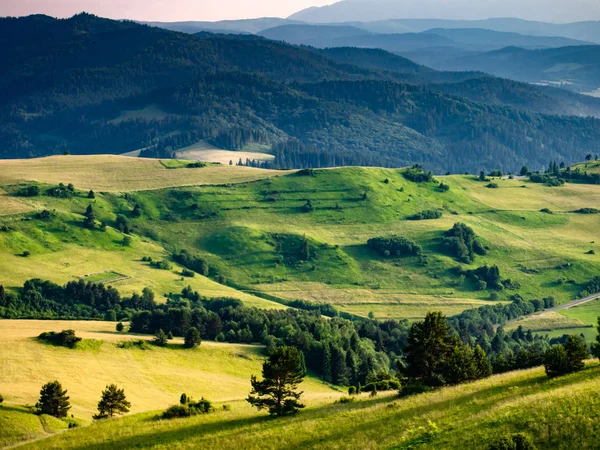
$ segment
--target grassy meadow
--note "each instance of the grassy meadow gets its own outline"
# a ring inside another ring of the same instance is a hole
[[[343,311],[362,317],[418,319],[434,308],[450,315],[495,301],[509,301],[514,293],[528,299],[554,296],[560,305],[578,297],[585,284],[600,272],[600,255],[590,253],[600,242],[600,216],[577,214],[572,211],[600,203],[600,189],[594,185],[568,184],[562,187],[549,187],[518,179],[496,179],[497,190],[471,176],[436,177],[450,187],[450,192],[440,192],[434,183],[415,183],[405,179],[400,170],[357,167],[315,171],[312,176],[231,166],[213,165],[199,169],[187,169],[185,162],[149,160],[111,156],[67,157],[1,162],[0,188],[7,192],[1,199],[20,202],[31,210],[47,209],[56,213],[51,220],[22,221],[33,213],[11,214],[0,219],[0,225],[10,224],[11,230],[0,233],[2,283],[15,288],[34,275],[57,281],[114,272],[124,275],[113,283],[126,293],[150,286],[160,294],[179,291],[187,283],[209,296],[232,295],[258,306],[275,307],[279,304],[256,298],[261,296],[280,301],[300,299],[333,304]],[[520,283],[520,289],[502,291],[497,299],[451,271],[459,262],[444,253],[441,243],[444,232],[458,222],[469,224],[490,250],[465,268],[497,264],[503,277]],[[213,271],[225,275],[227,287],[199,277],[181,280],[179,268],[162,272],[140,262],[144,255],[165,259],[184,248],[206,259]],[[423,246],[425,258],[382,258],[367,247],[368,238],[393,234],[403,235]],[[91,202],[97,218],[112,225],[118,213],[130,218],[137,236],[130,248],[124,248],[121,234],[109,228],[107,234],[81,228],[82,213]],[[43,191],[58,182],[73,183],[80,192],[71,199],[15,196],[27,179],[36,181]],[[437,220],[411,221],[406,217],[424,210],[438,210],[444,214]],[[304,239],[309,240],[310,261],[302,261],[297,254]],[[96,198],[91,201],[85,197],[89,187],[97,190]],[[143,212],[139,219],[130,215],[137,203]],[[30,252],[28,259],[19,255]]]
[[[0,392],[5,396],[4,407],[0,408],[0,424],[6,411],[12,411],[10,407],[20,408],[24,405],[34,405],[39,397],[39,390],[44,383],[58,379],[68,391],[74,416],[83,423],[89,423],[94,412],[101,392],[108,383],[115,383],[124,388],[132,406],[132,413],[163,409],[178,402],[180,394],[184,392],[196,398],[205,397],[218,403],[242,401],[250,390],[250,375],[260,375],[263,358],[263,347],[256,345],[232,344],[204,342],[196,349],[184,349],[182,338],[173,339],[165,349],[149,345],[147,349],[118,347],[124,342],[142,339],[148,342],[152,337],[115,332],[115,322],[1,320],[0,325],[0,347],[11,351],[0,351]],[[44,331],[59,331],[72,328],[83,340],[73,349],[41,343],[35,338]],[[302,386],[307,399],[329,398],[339,394],[316,379],[308,378]]]
[[[155,413],[138,414],[94,424],[26,445],[22,448],[98,449],[139,448],[164,449],[168,448],[257,449],[301,448],[340,449],[360,448],[365,449],[482,449],[496,439],[518,432],[526,433],[540,449],[596,449],[600,423],[600,367],[594,361],[581,372],[555,379],[548,379],[541,368],[496,376],[482,381],[401,399],[393,394],[371,398],[361,395],[355,403],[340,405],[333,404],[333,398],[307,401],[308,408],[292,418],[270,419],[263,413],[257,413],[242,402],[232,404],[232,410],[184,419],[168,421],[157,420]]]

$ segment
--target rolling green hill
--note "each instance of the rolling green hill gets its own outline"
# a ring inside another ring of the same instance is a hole
[[[495,301],[508,301],[515,293],[528,300],[554,297],[559,304],[575,299],[600,268],[597,255],[591,254],[600,238],[596,231],[598,216],[577,214],[572,211],[597,204],[600,192],[594,185],[572,184],[554,188],[517,179],[497,179],[497,190],[469,176],[438,177],[438,181],[418,183],[406,179],[404,170],[349,168],[285,174],[241,167],[212,166],[196,169],[163,169],[165,180],[155,162],[124,158],[111,160],[113,170],[87,177],[85,171],[105,157],[62,157],[32,162],[3,162],[11,167],[0,188],[7,192],[0,200],[23,208],[21,214],[1,218],[6,231],[0,233],[3,284],[14,289],[35,276],[61,282],[101,273],[121,273],[117,286],[128,294],[150,285],[160,294],[180,291],[187,283],[212,296],[232,294],[255,304],[278,306],[260,297],[282,302],[298,299],[332,304],[343,311],[365,317],[371,312],[378,318],[420,318],[430,309],[440,309],[450,315]],[[454,273],[459,262],[442,248],[443,233],[460,221],[471,227],[489,249],[485,256],[479,256],[464,269],[498,265],[502,279],[514,280],[516,286],[493,295],[492,289],[481,289],[469,279]],[[184,249],[207,261],[214,274],[225,275],[227,287],[202,277],[182,280],[178,264],[170,271],[158,270],[141,261],[143,256],[166,259]],[[393,234],[404,236],[424,247],[421,257],[381,257],[366,246],[369,239]],[[82,228],[82,213],[92,203],[97,219],[113,227],[118,214],[127,217],[136,235],[130,247],[122,246],[123,234],[109,227],[106,233]],[[47,196],[19,197],[17,192],[29,185],[27,171],[39,181],[42,194],[61,179],[83,189],[72,198],[64,199]],[[129,163],[136,164],[136,183],[100,193],[109,184],[127,178]],[[440,211],[442,217],[432,220],[406,220],[424,210]],[[209,185],[162,189],[166,185],[205,183]],[[49,218],[37,219],[34,212],[46,209],[53,212]],[[309,248],[308,259],[299,253],[305,238]],[[131,216],[135,204],[140,205],[141,217]],[[87,189],[96,189],[96,199],[87,199]],[[450,188],[448,192],[438,190],[440,180]],[[67,175],[76,166],[80,178]],[[237,178],[238,184],[223,184]]]

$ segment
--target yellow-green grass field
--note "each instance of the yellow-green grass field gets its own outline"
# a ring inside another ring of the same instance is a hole
[[[282,172],[256,169],[249,167],[242,167],[214,165],[198,169],[167,169],[159,160],[110,155],[100,156],[54,156],[45,158],[24,160],[0,160],[0,186],[26,181],[35,181],[48,184],[71,183],[81,189],[90,189],[106,192],[122,192],[197,185],[237,183],[261,179],[277,175]]]
[[[218,163],[227,165],[231,162],[235,165],[241,159],[244,164],[247,159],[261,161],[271,161],[275,158],[273,155],[263,152],[261,146],[257,146],[260,151],[251,151],[245,148],[240,151],[223,150],[212,145],[204,141],[200,141],[190,146],[182,148],[176,152],[177,158],[185,160],[193,160]],[[269,146],[262,146],[266,148]]]
[[[511,323],[506,328],[507,331],[511,331],[521,326],[526,330],[537,331],[545,331],[582,328],[586,327],[587,325],[579,320],[568,317],[558,312],[546,312],[544,313],[538,314],[526,317]]]
[[[181,392],[197,398],[203,396],[215,402],[227,402],[243,400],[250,390],[250,375],[260,375],[263,358],[262,347],[257,345],[231,344],[204,342],[197,349],[184,349],[182,339],[174,339],[166,349],[153,346],[146,350],[135,348],[118,348],[120,342],[136,339],[150,340],[152,336],[141,336],[116,332],[114,322],[0,320],[0,391],[5,399],[4,406],[33,405],[39,396],[40,387],[48,381],[59,380],[68,391],[76,418],[88,423],[95,411],[101,391],[108,383],[116,383],[125,389],[133,413],[161,409],[177,403]],[[54,346],[39,342],[36,337],[44,331],[59,331],[73,328],[77,335],[85,339],[74,349]],[[308,399],[330,398],[339,394],[316,379],[308,378],[302,386]]]
[[[547,379],[542,368],[504,374],[477,382],[401,399],[393,395],[380,396],[374,399],[362,395],[355,404],[333,405],[333,399],[308,402],[308,408],[292,418],[270,419],[263,413],[257,413],[242,403],[235,403],[231,410],[181,420],[159,421],[154,413],[141,414],[95,424],[32,443],[22,448],[98,449],[141,448],[166,449],[178,448],[245,449],[281,449],[285,448],[320,449],[450,449],[473,450],[485,448],[496,439],[520,432],[527,434],[539,449],[597,449],[597,437],[600,432],[600,368],[596,362],[590,362],[583,371],[557,379]]]

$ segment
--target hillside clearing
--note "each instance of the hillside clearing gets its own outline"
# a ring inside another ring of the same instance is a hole
[[[159,160],[110,155],[101,156],[54,156],[40,159],[18,160],[0,160],[0,185],[12,184],[24,181],[34,181],[51,184],[72,183],[81,189],[91,189],[104,192],[119,192],[157,189],[182,186],[236,183],[258,180],[286,173],[278,171],[261,170],[249,167],[211,166],[199,169],[184,169],[170,170],[161,165]]]

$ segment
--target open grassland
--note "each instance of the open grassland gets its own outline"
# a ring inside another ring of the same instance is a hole
[[[572,308],[561,311],[561,313],[567,317],[580,321],[586,324],[593,325],[598,325],[598,319],[600,316],[600,300],[598,299],[585,304]]]
[[[371,399],[362,396],[355,404],[335,405],[323,401],[307,402],[309,408],[294,417],[274,420],[255,412],[245,405],[235,403],[231,411],[172,421],[157,421],[153,413],[130,416],[81,428],[30,444],[24,448],[96,449],[149,448],[278,449],[283,448],[360,449],[482,449],[495,439],[519,432],[527,434],[540,449],[597,449],[597,437],[600,432],[600,368],[597,363],[589,363],[584,371],[556,379],[548,379],[541,368],[495,376],[489,379],[403,399],[387,396]]]
[[[282,305],[250,295],[217,283],[200,275],[190,278],[181,276],[182,268],[175,263],[170,270],[160,270],[141,260],[146,255],[158,261],[170,258],[166,251],[158,245],[145,239],[134,239],[129,246],[122,245],[123,235],[110,229],[103,233],[95,232],[76,226],[69,226],[69,217],[64,220],[57,218],[37,224],[30,222],[16,222],[17,231],[10,233],[0,233],[0,252],[2,252],[0,283],[9,288],[16,289],[29,279],[36,278],[47,279],[61,284],[80,279],[114,286],[124,295],[142,291],[146,287],[152,288],[157,295],[158,300],[170,292],[179,292],[187,285],[209,297],[231,297],[238,298],[250,306],[282,309]],[[32,254],[27,257],[22,256],[26,250]]]
[[[21,199],[11,196],[4,190],[0,189],[0,216],[4,216],[23,213],[28,212],[34,209],[26,202]]]
[[[576,319],[568,317],[558,312],[545,312],[547,313],[538,314],[523,318],[510,324],[504,328],[508,331],[511,331],[521,326],[525,329],[533,331],[545,331],[569,329],[583,328],[587,325]]]
[[[251,374],[260,375],[263,355],[261,346],[204,342],[197,349],[184,349],[182,339],[174,339],[167,348],[151,346],[146,350],[135,348],[118,348],[120,342],[135,339],[149,340],[152,336],[140,336],[115,332],[115,323],[103,322],[57,321],[24,321],[2,320],[0,326],[0,391],[5,396],[5,405],[33,405],[38,400],[40,387],[48,381],[59,380],[68,391],[76,418],[89,422],[96,408],[101,392],[108,383],[115,383],[124,388],[132,406],[132,413],[165,408],[178,402],[180,394],[184,392],[196,398],[204,397],[217,402],[241,401],[249,392]],[[77,335],[85,339],[74,349],[58,347],[38,342],[35,338],[43,331],[60,331],[64,329],[74,329]],[[335,392],[316,379],[308,378],[302,387],[307,393],[307,398],[330,398]]]
[[[24,160],[0,160],[0,185],[6,185],[24,181],[35,181],[48,184],[73,183],[79,188],[108,192],[121,192],[195,185],[237,183],[261,179],[276,175],[281,172],[254,169],[249,167],[210,166],[199,169],[183,169],[171,170],[164,167],[159,160],[135,158],[111,155],[101,156],[56,156],[38,159]]]
[[[451,314],[497,301],[508,301],[516,293],[527,299],[554,297],[560,305],[578,297],[585,284],[600,272],[600,256],[590,253],[600,241],[600,215],[582,215],[572,211],[600,204],[600,187],[573,183],[554,188],[517,179],[495,179],[500,187],[492,190],[472,176],[437,177],[451,188],[442,193],[435,183],[415,183],[405,179],[400,170],[357,167],[315,171],[313,176],[218,165],[188,170],[183,162],[97,156],[93,157],[56,157],[30,161],[30,178],[43,182],[42,191],[56,182],[73,182],[81,193],[68,200],[42,196],[25,199],[30,207],[55,211],[58,217],[48,221],[21,222],[22,216],[6,216],[13,229],[0,235],[0,247],[7,266],[1,282],[14,287],[38,270],[53,281],[112,271],[126,276],[117,282],[127,293],[148,284],[163,293],[179,291],[184,284],[200,283],[177,278],[178,270],[163,273],[136,261],[146,254],[163,258],[185,249],[207,260],[212,270],[225,276],[227,285],[241,292],[239,296],[264,293],[283,299],[300,299],[334,304],[344,311],[364,317],[372,311],[378,318],[420,318],[433,309]],[[520,289],[501,291],[498,298],[452,272],[459,262],[445,253],[441,243],[445,232],[459,221],[471,226],[490,251],[463,268],[472,269],[484,265],[498,265],[502,276],[520,284]],[[107,190],[92,201],[97,219],[113,224],[118,213],[129,218],[137,235],[132,250],[123,248],[119,233],[82,230],[81,215],[90,202],[85,196],[90,182]],[[367,248],[369,238],[394,234],[405,236],[423,246],[425,257],[384,258]],[[0,186],[9,193],[17,192],[16,180],[25,175],[2,170]],[[406,217],[424,210],[440,210],[444,215],[437,220],[410,221]],[[305,236],[309,243],[310,257],[307,262],[298,256]],[[197,185],[158,190],[166,182]],[[143,215],[137,219],[130,214],[136,204],[140,205]],[[82,267],[68,269],[69,257]],[[32,254],[28,259],[17,256],[25,250]],[[211,290],[207,284],[197,286],[200,292]],[[25,162],[11,162],[25,171]],[[106,251],[104,258],[90,252]],[[212,285],[215,292],[226,288]],[[548,207],[553,215],[540,211]]]

